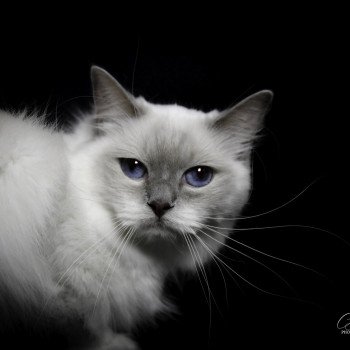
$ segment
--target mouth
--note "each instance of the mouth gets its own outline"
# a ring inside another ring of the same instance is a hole
[[[139,228],[142,231],[147,232],[147,234],[153,234],[158,236],[167,237],[169,238],[169,235],[173,237],[174,236],[179,236],[179,230],[174,227],[174,224],[168,220],[164,218],[157,218],[155,219],[154,218],[143,221]]]

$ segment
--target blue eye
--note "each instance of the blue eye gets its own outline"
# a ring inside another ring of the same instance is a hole
[[[139,179],[143,177],[144,177],[147,172],[147,169],[144,164],[139,161],[135,159],[127,158],[119,158],[120,162],[121,168],[125,175],[132,179]]]
[[[195,187],[202,187],[208,184],[209,184],[212,179],[213,175],[213,169],[209,167],[205,166],[198,166],[191,168],[185,172],[185,179],[188,184]]]

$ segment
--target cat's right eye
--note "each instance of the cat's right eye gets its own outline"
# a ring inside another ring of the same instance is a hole
[[[143,178],[146,174],[147,173],[147,169],[146,167],[143,163],[136,159],[128,158],[120,158],[119,161],[120,161],[120,165],[122,170],[125,175],[132,179],[139,179]]]

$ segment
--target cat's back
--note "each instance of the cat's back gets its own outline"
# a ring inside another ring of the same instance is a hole
[[[27,118],[23,115],[13,116],[6,112],[0,111],[0,200],[1,205],[9,206],[14,203],[26,205],[29,210],[34,210],[37,205],[43,204],[48,205],[53,196],[55,196],[55,190],[63,183],[62,180],[66,175],[67,167],[65,146],[62,134],[44,125],[39,118],[31,117]]]
[[[32,286],[44,283],[47,278],[47,272],[46,267],[42,265],[42,254],[46,251],[45,242],[53,231],[59,211],[59,204],[64,196],[68,169],[67,164],[65,146],[62,134],[47,127],[37,118],[28,118],[23,115],[13,116],[6,112],[0,111],[0,258],[1,262],[0,271],[0,286],[5,280],[8,287],[21,285],[24,289],[14,287],[18,294],[28,294],[28,290],[33,290]]]

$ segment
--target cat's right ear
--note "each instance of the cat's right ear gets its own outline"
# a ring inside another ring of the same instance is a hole
[[[133,117],[138,113],[134,103],[134,97],[128,92],[105,70],[97,66],[92,66],[91,71],[91,77],[96,119],[96,123],[103,123],[104,120],[109,120],[110,122],[112,118],[129,117]]]
[[[270,107],[273,97],[272,91],[268,90],[262,90],[246,98],[234,106],[222,112],[215,121],[213,128],[226,135],[229,144],[232,144],[238,158],[245,160],[249,160],[252,143],[263,124],[263,119]]]

